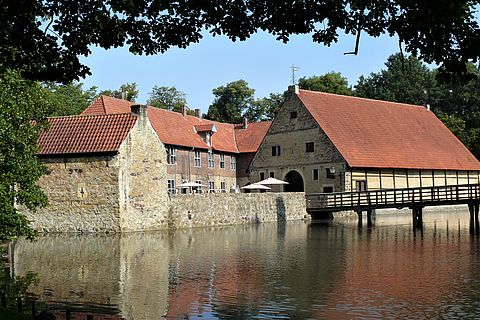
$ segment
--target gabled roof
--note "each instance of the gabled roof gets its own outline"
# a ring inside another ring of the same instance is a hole
[[[375,168],[400,168],[423,169],[452,170],[480,170],[480,163],[441,121],[431,111],[419,106],[317,92],[304,90],[300,90],[298,96],[312,116],[336,147],[350,167]]]
[[[41,133],[38,141],[40,149],[38,155],[82,154],[85,153],[93,153],[114,152],[118,151],[121,144],[125,139],[137,121],[137,117],[129,113],[127,114],[90,115],[84,116],[55,117],[49,119],[50,126],[48,130]]]
[[[235,125],[208,120],[188,115],[184,116],[180,113],[158,108],[150,107],[147,110],[147,114],[152,125],[161,141],[165,144],[206,149],[213,149],[219,151],[232,153],[247,152],[255,152],[258,148],[271,122],[262,122],[263,124],[268,123],[268,125],[261,125],[257,126],[256,123],[249,124],[247,129],[246,134],[251,134],[252,139],[244,138],[241,146],[237,144],[236,135],[240,131],[235,128]],[[101,96],[90,105],[82,114],[102,114],[123,113],[130,112],[130,106],[135,103],[106,96]],[[212,135],[212,146],[208,146],[201,136],[197,132],[207,130],[211,130],[215,127],[218,131]],[[246,133],[241,132],[241,136]]]
[[[235,130],[237,146],[240,153],[249,153],[256,152],[260,146],[271,124],[271,121],[265,121],[259,122],[249,123],[245,130],[242,125],[236,125]]]

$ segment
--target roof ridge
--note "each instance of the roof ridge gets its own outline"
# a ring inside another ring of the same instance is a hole
[[[84,114],[74,115],[60,116],[48,117],[48,119],[56,119],[75,118],[79,118],[98,117],[106,117],[110,116],[111,117],[123,115],[130,115],[135,116],[135,115],[129,112],[127,113],[116,113],[96,114]]]
[[[305,91],[318,94],[332,95],[344,98],[349,98],[363,100],[372,101],[391,104],[412,107],[419,107],[424,109],[429,110],[424,107],[425,106],[406,103],[397,102],[384,100],[370,98],[366,98],[362,97],[345,95],[320,91],[308,90],[304,89],[300,89],[300,91]]]

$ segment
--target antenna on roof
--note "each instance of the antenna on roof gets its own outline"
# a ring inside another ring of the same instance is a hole
[[[295,72],[300,68],[298,67],[293,64],[292,65],[290,68],[291,68],[292,72],[291,81],[292,79],[292,85],[296,85],[296,77]]]

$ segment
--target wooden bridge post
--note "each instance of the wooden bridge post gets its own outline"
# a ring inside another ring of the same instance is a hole
[[[367,225],[368,227],[372,227],[375,223],[375,209],[368,209],[367,212]]]
[[[470,219],[470,232],[472,235],[476,234],[480,234],[480,230],[479,213],[479,204],[477,203],[471,203],[467,206],[469,207]]]
[[[423,222],[422,207],[412,207],[413,229],[414,228],[423,228]]]
[[[362,211],[359,207],[356,211],[358,216],[358,227],[359,229],[362,228],[363,224],[362,213]]]

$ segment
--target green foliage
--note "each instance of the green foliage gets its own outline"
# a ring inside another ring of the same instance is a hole
[[[62,116],[77,115],[84,111],[93,101],[97,95],[97,87],[92,87],[84,92],[82,83],[71,83],[64,85],[49,82],[43,86],[52,93],[51,101],[55,101],[56,107],[53,112],[52,116]]]
[[[187,103],[184,92],[180,91],[174,87],[158,86],[154,86],[149,94],[148,104],[154,107],[165,109],[172,111],[180,112],[182,107],[186,107]]]
[[[21,236],[34,237],[34,232],[29,228],[27,219],[17,211],[17,204],[32,210],[47,203],[47,199],[36,183],[43,173],[45,169],[36,157],[38,136],[40,131],[47,126],[46,118],[52,111],[54,105],[50,99],[50,95],[40,84],[27,80],[22,79],[17,72],[7,71],[0,75],[0,241]]]
[[[136,98],[138,98],[139,91],[138,91],[136,83],[125,83],[127,84],[122,84],[120,88],[116,90],[109,90],[111,89],[101,91],[98,95],[104,95],[126,100],[134,102]]]
[[[452,0],[436,2],[387,0],[375,1],[274,1],[268,0],[246,1],[127,1],[119,0],[103,1],[93,0],[71,1],[46,0],[42,1],[5,1],[0,12],[0,72],[6,68],[21,69],[25,78],[47,81],[69,82],[89,74],[89,69],[80,63],[78,57],[90,55],[93,45],[106,49],[127,45],[133,54],[156,54],[175,46],[183,48],[200,40],[206,31],[214,35],[224,35],[233,40],[246,40],[260,29],[271,34],[281,41],[287,42],[292,34],[311,35],[314,42],[329,45],[337,41],[341,30],[352,35],[360,32],[375,37],[385,34],[398,36],[408,52],[418,56],[426,62],[442,63],[450,69],[465,71],[465,61],[477,61],[480,56],[480,29],[475,14],[479,1]]]
[[[300,78],[298,83],[299,87],[306,90],[319,91],[328,93],[332,93],[344,95],[352,95],[353,91],[349,85],[347,79],[338,72],[330,72],[320,76],[314,76],[307,78]]]
[[[251,108],[254,102],[254,94],[255,90],[250,88],[245,80],[239,80],[227,84],[226,86],[221,86],[212,90],[215,97],[214,101],[209,107],[208,112],[204,118],[216,121],[231,123],[241,123],[244,112],[249,108]]]
[[[386,68],[377,73],[372,73],[366,78],[361,75],[355,88],[355,95],[360,97],[376,99],[420,105],[435,103],[441,94],[435,77],[435,72],[430,69],[416,58],[412,56],[404,57],[400,54],[395,54],[390,56],[385,64]]]
[[[271,120],[275,117],[284,101],[286,96],[286,91],[282,94],[270,93],[269,97],[265,97],[261,99],[255,100],[253,104],[248,108],[244,116],[245,116],[251,121],[256,121]]]

